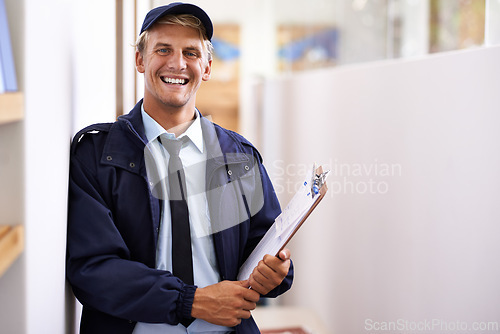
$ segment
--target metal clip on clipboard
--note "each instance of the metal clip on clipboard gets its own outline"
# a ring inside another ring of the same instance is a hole
[[[329,173],[329,170],[322,172],[322,168],[316,169],[314,165],[312,184],[311,187],[312,194],[312,198],[313,198],[320,193],[320,189],[322,188],[326,181],[327,174]]]

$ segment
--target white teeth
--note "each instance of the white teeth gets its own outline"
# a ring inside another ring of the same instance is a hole
[[[163,77],[163,81],[167,83],[174,84],[179,84],[183,85],[185,83],[185,79],[179,79],[169,78]]]

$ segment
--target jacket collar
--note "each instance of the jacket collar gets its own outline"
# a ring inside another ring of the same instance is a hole
[[[144,155],[143,151],[146,146],[148,141],[145,134],[141,111],[142,98],[127,115],[119,116],[117,121],[111,129],[106,143],[101,161],[104,163],[118,166],[132,171],[138,173],[139,169],[135,166],[140,166],[144,165]],[[241,143],[231,132],[216,125],[200,114],[203,136],[207,153],[207,172],[222,165],[248,162],[249,158],[246,153]],[[123,149],[129,144],[127,140],[139,148],[139,150]]]
[[[133,132],[137,137],[141,139],[144,145],[146,145],[148,141],[146,137],[145,131],[142,119],[141,108],[143,100],[141,99],[128,114],[123,115],[118,117],[118,123],[125,124],[121,126],[126,132],[126,127]]]

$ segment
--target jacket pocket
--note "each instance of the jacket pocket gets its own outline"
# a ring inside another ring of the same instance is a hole
[[[226,173],[225,181],[209,190],[207,194],[210,205],[212,233],[216,233],[235,226],[243,222],[248,220],[260,210],[264,203],[264,197],[262,183],[258,165],[253,159],[242,163],[227,164],[224,168],[220,168],[219,173]],[[223,179],[220,174],[218,180]]]

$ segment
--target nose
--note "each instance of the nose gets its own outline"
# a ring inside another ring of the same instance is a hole
[[[183,51],[175,51],[177,52],[173,52],[168,56],[167,65],[170,70],[177,71],[181,71],[185,69],[186,67],[186,61],[182,52]]]

